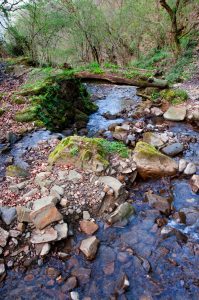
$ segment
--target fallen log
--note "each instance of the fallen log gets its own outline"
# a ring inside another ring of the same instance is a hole
[[[140,87],[144,88],[149,87],[153,87],[157,88],[162,89],[168,88],[168,81],[160,79],[153,78],[145,79],[134,79],[136,78],[130,79],[123,76],[125,75],[119,74],[108,73],[96,74],[86,71],[81,71],[83,72],[79,72],[74,75],[75,77],[80,79],[94,81],[102,81],[118,85],[128,85]]]

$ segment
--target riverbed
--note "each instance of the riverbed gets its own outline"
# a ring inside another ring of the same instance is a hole
[[[188,178],[182,176],[178,178],[143,181],[139,179],[134,183],[129,185],[130,198],[136,211],[136,215],[129,220],[128,224],[123,223],[110,227],[100,220],[96,220],[100,228],[96,235],[100,241],[100,246],[96,257],[92,262],[87,261],[78,250],[80,242],[85,236],[76,229],[73,236],[66,242],[61,242],[60,245],[54,247],[52,252],[47,259],[38,266],[38,260],[34,258],[30,264],[19,266],[14,270],[12,268],[8,269],[7,276],[1,287],[0,299],[70,299],[69,293],[64,291],[64,281],[71,276],[76,276],[79,284],[75,290],[79,293],[80,299],[90,299],[94,300],[109,299],[149,300],[156,299],[179,299],[193,300],[198,299],[199,291],[199,254],[199,224],[186,226],[177,224],[170,216],[168,220],[168,226],[179,229],[170,233],[160,234],[160,229],[157,225],[157,219],[164,218],[158,211],[150,208],[143,198],[144,193],[150,190],[163,196],[172,196],[173,206],[176,211],[184,208],[199,211],[199,195],[192,192]],[[90,117],[88,124],[89,135],[94,135],[100,130],[107,130],[109,125],[113,123],[121,123],[126,120],[118,117],[110,121],[103,117],[104,113],[119,114],[128,105],[132,111],[141,100],[136,95],[136,88],[110,85],[91,85],[87,88],[97,98],[96,102],[99,107],[98,111]],[[194,143],[189,143],[189,147],[175,159],[184,158],[188,159],[196,164],[199,172],[199,131],[190,124],[173,122],[167,122],[167,130],[180,136],[191,136],[196,138]],[[23,161],[22,156],[29,147],[33,147],[40,141],[52,137],[51,132],[40,130],[28,134],[12,146],[10,153],[3,154],[1,165],[9,155],[13,156],[16,164],[28,168],[27,164]],[[65,248],[68,255],[66,260],[57,259],[57,252]],[[124,291],[122,287],[124,276],[128,277],[129,285]],[[47,276],[47,269],[53,267],[55,275]],[[150,124],[155,125],[157,120],[151,119]],[[57,279],[61,275],[62,280]]]

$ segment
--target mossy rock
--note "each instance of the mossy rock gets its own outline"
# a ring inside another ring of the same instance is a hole
[[[177,164],[174,160],[158,151],[155,147],[144,142],[138,142],[135,147],[134,152],[133,158],[136,163],[139,175],[144,179],[171,176],[176,174],[178,169],[178,165]]]
[[[84,169],[88,168],[96,171],[100,169],[104,170],[108,167],[109,163],[109,158],[111,154],[117,154],[122,157],[128,157],[129,152],[125,145],[121,143],[117,142],[109,142],[103,139],[97,138],[91,138],[75,136],[71,136],[64,139],[60,142],[53,152],[49,155],[49,164],[60,164],[64,163],[72,164],[76,166]]]
[[[165,100],[174,105],[180,104],[184,102],[188,99],[188,95],[186,91],[181,89],[170,89],[166,90],[163,90],[160,94],[161,97]]]
[[[19,122],[31,122],[36,120],[37,119],[37,115],[34,107],[30,107],[30,108],[24,110],[20,112],[16,113],[15,118],[16,121]]]
[[[7,167],[6,170],[6,176],[11,177],[20,177],[24,178],[28,177],[28,173],[27,171],[23,169],[18,166],[12,165],[11,165]]]

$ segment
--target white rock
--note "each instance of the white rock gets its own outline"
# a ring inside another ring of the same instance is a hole
[[[184,172],[184,174],[188,175],[192,175],[196,173],[197,169],[196,170],[196,165],[193,163],[188,163],[188,164],[185,169]]]
[[[0,276],[4,274],[5,272],[5,265],[2,263],[0,263]]]
[[[62,200],[61,198],[60,205],[63,207],[68,207],[66,206],[70,203],[69,202],[67,199],[63,198]]]
[[[91,217],[89,212],[87,211],[83,211],[83,219],[86,220],[90,220]]]
[[[51,247],[49,243],[45,243],[42,248],[40,255],[43,256],[45,256],[49,254]]]
[[[115,194],[116,198],[120,195],[121,189],[122,191],[123,186],[121,182],[115,178],[110,176],[103,176],[101,177],[100,177],[98,181],[101,183],[105,183],[103,184],[107,185],[113,189]]]
[[[61,186],[55,185],[51,188],[51,191],[55,191],[56,192],[61,196],[65,195],[64,194],[64,190]]]
[[[185,169],[188,163],[185,159],[180,159],[179,164],[179,172],[183,172]]]
[[[57,239],[55,240],[59,241],[63,239],[66,239],[68,235],[68,227],[67,223],[62,223],[64,224],[58,224],[54,226],[54,228],[57,232]]]
[[[49,195],[51,196],[44,197],[39,199],[35,201],[34,200],[33,206],[33,210],[36,211],[52,203],[54,203],[56,205],[58,202],[58,198],[55,196]]]
[[[98,248],[99,242],[99,241],[95,236],[91,236],[93,237],[90,237],[86,239],[82,240],[80,247],[80,249],[84,254],[88,260],[92,260],[95,256]]]
[[[78,292],[70,292],[70,294],[71,300],[79,300],[80,298]]]

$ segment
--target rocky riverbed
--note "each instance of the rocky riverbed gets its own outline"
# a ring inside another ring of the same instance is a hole
[[[63,139],[68,131],[61,134],[53,134],[42,129],[30,132],[22,136],[16,131],[3,136],[1,160],[0,233],[0,270],[1,292],[0,299],[31,299],[46,299],[183,299],[198,299],[198,275],[199,231],[198,217],[199,213],[199,163],[198,102],[190,100],[185,104],[171,107],[165,102],[156,103],[136,97],[136,88],[98,85],[90,85],[89,89],[100,108],[98,112],[91,116],[88,128],[83,131],[108,140],[123,142],[128,148],[120,148],[119,143],[113,151],[109,144],[99,144],[83,137]],[[117,111],[109,109],[114,103],[115,98],[117,102]],[[86,159],[86,164],[81,161],[82,153]],[[103,153],[103,160],[97,155]],[[53,158],[53,164],[49,157]]]

